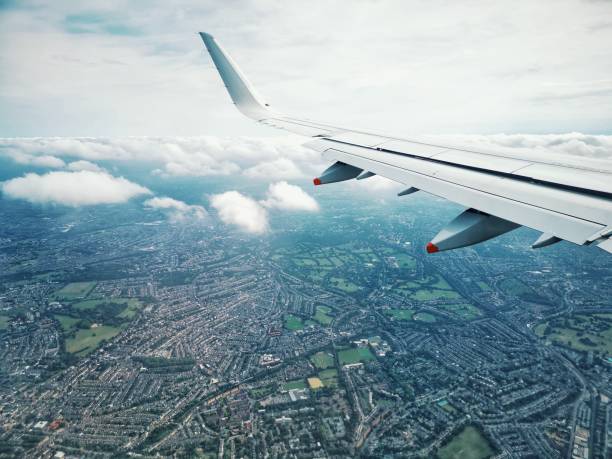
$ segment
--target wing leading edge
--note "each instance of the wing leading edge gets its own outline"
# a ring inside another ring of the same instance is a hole
[[[260,97],[232,59],[210,34],[199,33],[235,105],[244,115],[266,125],[313,138],[307,145],[318,151],[333,164],[313,181],[317,185],[355,179],[361,180],[377,174],[408,186],[401,196],[421,190],[463,205],[468,209],[449,223],[426,247],[429,253],[462,247],[485,241],[523,225],[543,232],[531,247],[539,248],[564,240],[580,245],[596,245],[612,254],[612,165],[608,162],[587,160],[552,154],[543,159],[519,154],[512,151],[476,151],[469,147],[432,144],[426,141],[402,139],[334,126],[284,115],[274,110]]]

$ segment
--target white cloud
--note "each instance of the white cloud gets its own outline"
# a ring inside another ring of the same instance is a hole
[[[123,203],[133,197],[145,194],[150,194],[149,190],[122,177],[114,177],[104,172],[80,171],[76,172],[54,171],[41,175],[30,173],[22,177],[11,179],[2,183],[1,188],[4,194],[10,198],[26,200],[33,203],[53,203],[76,207],[84,205]]]
[[[270,161],[262,162],[243,171],[243,175],[252,178],[269,180],[282,178],[287,179],[295,179],[304,177],[304,174],[292,160],[287,158],[280,158]]]
[[[86,160],[80,160],[69,163],[67,166],[68,169],[72,171],[82,171],[101,172],[105,171],[105,169],[96,164]]]
[[[52,155],[39,152],[39,154],[31,154],[25,151],[22,151],[18,149],[14,149],[3,152],[1,148],[1,139],[0,142],[0,154],[3,154],[19,164],[48,168],[62,168],[66,165],[63,160]]]
[[[255,234],[262,234],[268,231],[269,227],[267,210],[255,200],[236,191],[229,191],[224,193],[211,196],[210,200],[212,205],[217,211],[220,218],[224,223],[236,225],[241,229],[247,232]]]
[[[320,154],[302,145],[307,140],[297,136],[286,136],[275,138],[225,138],[210,136],[202,137],[136,137],[111,139],[107,138],[0,138],[0,154],[25,164],[30,164],[37,158],[51,156],[68,158],[72,160],[97,161],[103,160],[119,162],[132,161],[152,164],[160,176],[208,176],[237,174],[242,171],[251,178],[288,179],[303,177],[306,170],[310,173],[321,164]],[[58,159],[54,167],[61,167],[65,164]]]
[[[167,197],[155,197],[145,201],[144,204],[147,207],[161,210],[167,213],[171,221],[179,222],[191,219],[202,220],[206,218],[207,213],[203,206],[197,205],[190,205],[182,201]]]
[[[267,192],[266,199],[260,202],[265,207],[283,210],[292,210],[314,212],[319,211],[319,206],[316,200],[309,195],[298,186],[289,184],[284,181],[270,184]]]

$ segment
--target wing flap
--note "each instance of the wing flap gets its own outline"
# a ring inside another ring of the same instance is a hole
[[[402,158],[400,162],[392,153],[372,152],[377,155],[352,152],[329,148],[322,156],[331,161],[340,161],[377,174],[390,179],[422,190],[465,206],[477,209],[495,216],[544,232],[548,232],[577,244],[584,244],[590,236],[604,228],[605,225],[541,207],[504,196],[500,193],[512,194],[508,187],[512,185],[509,180],[472,170],[459,169],[439,164],[431,164],[411,158]],[[485,190],[496,190],[494,195]]]

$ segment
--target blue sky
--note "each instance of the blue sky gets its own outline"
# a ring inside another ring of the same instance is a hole
[[[34,1],[0,2],[0,137],[25,136],[68,136],[279,135],[242,118],[231,105],[196,33],[199,29],[213,33],[233,55],[262,94],[276,107],[312,118],[401,134],[522,133],[578,132],[609,134],[612,128],[612,60],[608,49],[612,39],[612,2],[563,0],[531,2],[501,1],[492,2],[402,1],[343,1],[281,2],[268,0],[190,1]]]

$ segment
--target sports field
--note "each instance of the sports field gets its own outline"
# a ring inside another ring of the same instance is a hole
[[[322,352],[318,352],[310,357],[310,360],[315,367],[319,369],[324,369],[329,368],[334,366],[334,359],[332,355],[327,352],[320,351]]]
[[[66,340],[66,351],[72,353],[82,356],[86,355],[95,350],[102,340],[107,340],[117,335],[122,330],[118,327],[103,325],[93,328],[79,329],[74,336]]]
[[[351,364],[359,362],[365,362],[376,359],[368,347],[360,347],[358,348],[353,348],[341,350],[338,353],[338,357],[341,365]]]
[[[472,426],[467,426],[446,445],[439,450],[438,455],[438,459],[484,459],[492,457],[494,452],[489,443],[479,430]]]
[[[325,326],[330,324],[333,320],[333,317],[327,315],[331,312],[331,308],[330,308],[326,306],[317,306],[315,315],[313,317],[314,320]]]
[[[304,328],[304,325],[301,318],[298,317],[291,314],[287,314],[284,319],[284,324],[285,328],[291,331],[300,330]]]
[[[414,314],[414,310],[410,309],[392,309],[385,311],[386,314],[396,319],[397,320],[410,320],[412,319]]]
[[[56,292],[56,297],[67,300],[71,300],[80,298],[84,298],[92,291],[97,282],[93,281],[91,282],[76,282],[70,283],[63,287],[63,288]]]

